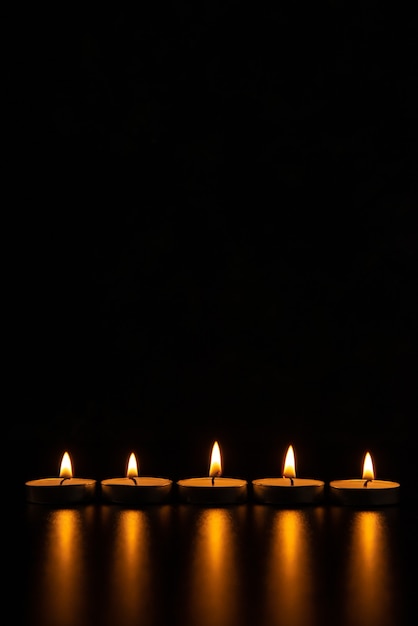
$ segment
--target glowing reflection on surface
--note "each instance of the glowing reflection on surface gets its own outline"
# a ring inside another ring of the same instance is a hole
[[[390,565],[389,532],[386,521],[385,513],[381,511],[356,511],[354,515],[350,539],[346,599],[346,611],[349,618],[348,623],[358,626],[382,626],[386,624],[395,624],[393,616],[393,598],[394,572]]]
[[[109,576],[109,582],[111,586],[111,603],[108,609],[109,624],[115,624],[152,622],[152,614],[153,606],[150,600],[152,596],[150,578],[151,567],[149,549],[150,545],[149,534],[149,520],[145,511],[139,510],[122,510],[116,515],[110,543]]]
[[[34,612],[42,616],[44,626],[73,626],[83,622],[83,611],[87,601],[85,557],[82,544],[83,530],[83,519],[79,510],[71,509],[53,510],[48,517],[45,532],[44,552],[43,556],[44,566],[41,575],[37,579],[37,587],[34,599],[36,606]]]
[[[237,563],[237,548],[233,522],[230,511],[226,509],[203,509],[196,521],[195,538],[193,546],[190,576],[189,612],[190,623],[201,626],[210,625],[220,626],[240,623],[238,612],[240,601],[240,581]]]
[[[304,511],[300,510],[280,510],[274,512],[271,522],[271,527],[266,530],[269,542],[266,574],[264,579],[265,591],[265,598],[266,624],[286,624],[286,626],[309,626],[316,623],[315,617],[314,594],[314,574],[312,570],[312,563],[310,541],[310,527]]]

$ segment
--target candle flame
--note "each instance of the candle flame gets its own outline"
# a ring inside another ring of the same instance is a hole
[[[69,455],[67,451],[63,455],[60,468],[60,472],[59,476],[62,478],[72,478],[73,474],[72,469],[72,463]]]
[[[217,441],[215,441],[212,450],[210,468],[209,472],[209,476],[213,477],[215,476],[219,476],[222,474],[222,470],[221,455],[219,445]]]
[[[362,478],[366,480],[373,480],[374,478],[374,471],[373,462],[371,456],[369,452],[367,452],[364,459],[363,470],[363,474]]]
[[[295,460],[294,451],[292,445],[289,445],[285,459],[283,474],[284,477],[289,478],[296,478],[295,464]]]
[[[127,470],[127,477],[129,478],[138,477],[139,475],[137,462],[135,454],[132,452],[129,458]]]

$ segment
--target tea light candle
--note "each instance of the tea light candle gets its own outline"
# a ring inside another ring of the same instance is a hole
[[[324,482],[316,479],[296,478],[295,459],[293,445],[289,445],[284,464],[283,477],[277,477],[256,479],[252,481],[253,492],[255,500],[262,503],[281,504],[293,505],[296,504],[311,504],[320,502],[323,498],[324,492]]]
[[[73,477],[72,463],[68,452],[64,452],[61,462],[59,477],[51,477],[33,480],[30,480],[25,483],[26,497],[29,502],[43,504],[75,504],[85,502],[92,500],[95,495],[96,487],[96,479],[77,478]]]
[[[333,501],[338,504],[361,506],[375,506],[395,504],[399,502],[400,494],[400,484],[396,482],[384,480],[377,480],[374,478],[375,474],[372,458],[368,451],[364,457],[362,479],[356,479],[336,480],[330,482],[330,495]]]
[[[234,478],[222,477],[222,463],[220,450],[218,442],[216,440],[212,449],[209,476],[184,479],[177,481],[178,492],[180,500],[187,503],[206,504],[227,504],[240,503],[245,501],[247,497],[247,481],[242,479]]]
[[[126,477],[114,478],[106,479],[101,481],[101,493],[104,500],[114,503],[135,505],[145,503],[159,503],[168,499],[172,486],[172,482],[170,479],[157,477],[139,476],[138,465],[135,454],[132,452],[129,458],[126,475]]]

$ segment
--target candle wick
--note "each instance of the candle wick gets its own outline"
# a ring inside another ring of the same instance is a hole
[[[136,478],[134,477],[128,477],[134,482],[135,486],[137,483]]]
[[[215,483],[215,478],[216,476],[220,476],[221,474],[221,473],[219,470],[217,473],[212,476],[212,480],[211,482],[213,486]]]
[[[285,477],[283,478],[289,478],[291,486],[294,486],[294,482],[292,477],[283,476]]]
[[[69,480],[71,478],[69,477],[63,477],[59,484],[61,485],[63,484],[65,480]]]
[[[367,487],[369,482],[372,482],[372,479],[367,479],[364,483],[364,485],[362,486]]]

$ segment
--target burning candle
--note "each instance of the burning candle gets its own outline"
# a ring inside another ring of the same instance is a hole
[[[263,478],[253,480],[252,484],[254,497],[258,502],[276,504],[311,504],[320,502],[323,498],[324,492],[324,482],[316,479],[296,478],[296,468],[294,451],[292,444],[287,449],[282,477]]]
[[[177,483],[179,497],[183,502],[201,504],[228,504],[244,502],[247,496],[247,483],[244,479],[222,477],[222,462],[219,444],[215,440],[212,450],[209,472],[209,476],[205,477],[199,477],[179,480]]]
[[[166,478],[143,476],[139,476],[138,463],[135,455],[132,451],[128,461],[126,476],[124,477],[106,479],[101,481],[101,492],[104,500],[110,502],[124,504],[159,503],[168,499],[172,486],[172,481]]]
[[[59,477],[51,477],[27,481],[25,485],[27,501],[42,504],[75,504],[92,500],[95,494],[96,486],[96,482],[94,479],[78,478],[73,477],[72,462],[68,452],[64,452],[61,462]]]
[[[335,480],[330,483],[330,494],[332,499],[335,503],[348,505],[371,506],[375,506],[395,504],[399,501],[400,493],[400,484],[396,482],[384,480],[376,480],[373,461],[369,451],[364,456],[362,479]]]

